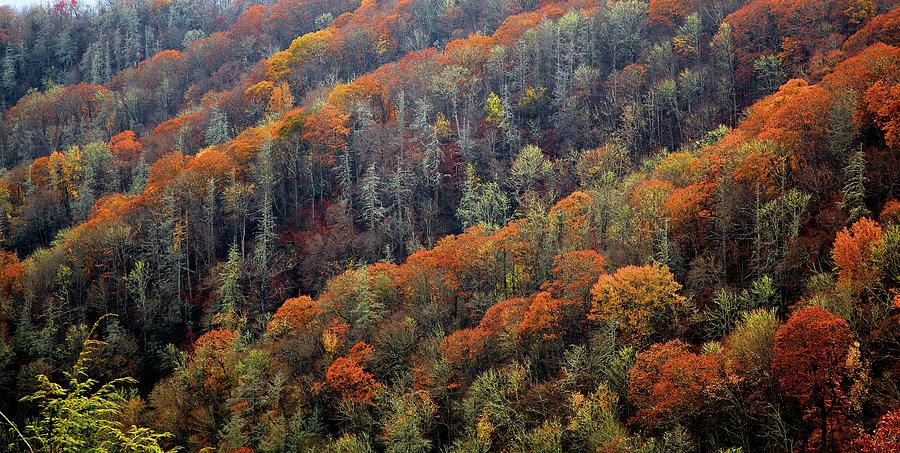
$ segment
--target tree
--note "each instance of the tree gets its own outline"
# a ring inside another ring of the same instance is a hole
[[[347,356],[340,357],[331,364],[326,372],[325,379],[325,385],[339,395],[341,399],[356,402],[366,403],[371,401],[380,387],[374,376],[363,369],[364,364],[373,352],[373,348],[364,342],[359,342],[352,347]]]
[[[113,158],[125,165],[131,166],[135,164],[141,155],[143,148],[135,133],[130,130],[126,130],[112,137],[109,141],[107,145]]]
[[[475,172],[475,168],[471,163],[466,168],[466,179],[463,184],[463,194],[456,213],[457,217],[465,228],[477,225],[498,226],[506,223],[509,206],[508,199],[495,182],[481,183]]]
[[[3,60],[2,61],[2,73],[0,73],[0,84],[5,92],[9,93],[11,97],[12,90],[16,85],[17,81],[16,62],[15,56],[13,55],[14,47],[13,45],[7,44]],[[5,100],[9,101],[12,99],[7,99]]]
[[[292,108],[295,100],[291,92],[290,87],[286,82],[283,82],[274,86],[267,106],[268,111],[274,114],[283,114]]]
[[[641,49],[646,31],[648,15],[648,6],[645,2],[633,0],[626,0],[613,3],[603,10],[603,14],[601,18],[600,43],[606,47],[606,51],[610,58],[610,65],[615,71],[633,61]]]
[[[689,345],[679,340],[674,340],[664,344],[655,344],[637,356],[634,365],[629,372],[628,385],[628,398],[638,409],[632,421],[651,429],[667,428],[677,424],[692,424],[697,422],[711,406],[724,382],[724,376],[721,371],[720,357],[712,354],[697,355],[689,351]]]
[[[88,333],[72,370],[63,374],[68,380],[68,385],[53,383],[44,373],[36,376],[40,388],[22,400],[36,403],[40,409],[40,416],[24,428],[29,437],[23,439],[29,449],[38,448],[44,451],[127,451],[164,452],[158,443],[173,436],[167,433],[157,433],[151,429],[134,426],[126,427],[116,419],[125,412],[128,401],[124,387],[136,384],[136,380],[129,377],[115,379],[102,385],[88,374],[89,368],[98,353],[107,345],[93,337],[98,324],[94,324]],[[167,450],[172,453],[178,449]]]
[[[861,218],[849,228],[845,228],[836,235],[832,256],[838,272],[838,284],[845,285],[855,292],[872,287],[879,281],[879,271],[876,263],[877,253],[882,242],[882,228],[873,220],[866,218]]]
[[[595,391],[586,396],[581,393],[573,393],[570,404],[573,414],[566,426],[566,440],[570,442],[573,451],[627,451],[620,448],[628,448],[619,444],[627,437],[627,429],[619,422],[617,413],[619,409],[619,396],[608,388],[605,384],[601,384]]]
[[[275,255],[276,237],[275,232],[274,193],[274,187],[276,183],[275,175],[271,160],[271,141],[266,141],[257,155],[256,173],[255,177],[261,196],[261,204],[258,215],[259,219],[258,230],[254,246],[254,262],[259,285],[260,313],[265,313],[269,294],[272,276],[272,267]]]
[[[894,410],[883,415],[879,421],[875,431],[871,434],[865,433],[855,440],[854,447],[861,453],[887,453],[900,451],[900,410]]]
[[[290,334],[298,331],[305,330],[313,331],[319,324],[318,318],[323,312],[321,305],[307,296],[300,296],[302,297],[287,299],[278,309],[269,323],[267,329],[267,334],[276,336]]]
[[[757,58],[753,63],[753,67],[755,83],[755,89],[757,97],[762,97],[774,93],[784,81],[784,78],[781,60],[776,56],[772,55],[768,55]]]
[[[678,21],[687,15],[688,11],[688,5],[686,0],[650,0],[648,9],[650,26],[658,24],[668,28],[673,29]]]
[[[601,275],[606,273],[605,268],[608,264],[608,260],[602,255],[592,250],[575,250],[562,253],[554,258],[553,265],[551,272],[553,280],[545,284],[546,288],[559,297],[574,300],[583,300],[586,306],[590,305],[591,289]]]
[[[141,328],[144,341],[144,348],[147,344],[148,313],[147,308],[147,290],[149,283],[149,269],[143,260],[136,262],[134,266],[126,277],[126,286],[128,291],[140,307],[142,321]]]
[[[207,146],[212,146],[224,143],[230,139],[229,125],[227,116],[218,106],[214,106],[209,115],[207,127],[204,132],[205,140]]]
[[[128,191],[133,194],[137,194],[143,192],[146,186],[149,176],[149,167],[143,157],[139,157],[138,161],[132,171],[132,176],[131,185]]]
[[[852,142],[858,137],[858,124],[853,117],[857,108],[858,101],[853,91],[847,90],[847,91],[836,93],[829,108],[828,116],[829,122],[828,139],[833,158],[839,162],[843,162],[853,157],[848,155],[851,151]]]
[[[895,83],[890,85],[880,80],[866,90],[864,97],[865,104],[868,111],[872,116],[875,122],[884,132],[885,141],[888,146],[895,148],[900,148],[900,83]]]
[[[366,269],[348,269],[348,270],[330,279],[327,284],[320,300],[324,311],[328,314],[355,328],[365,329],[383,317],[384,306],[371,290],[369,275]]]
[[[764,385],[771,372],[774,336],[780,325],[774,309],[756,309],[752,311],[743,313],[739,322],[728,338],[729,347],[725,351],[726,360],[729,366],[747,379],[752,386]]]
[[[848,353],[853,342],[853,336],[845,320],[819,307],[801,308],[775,333],[772,369],[785,396],[793,398],[799,403],[809,428],[809,448],[824,451],[841,451],[848,441],[846,429],[848,427],[846,418],[847,400],[843,388],[849,378],[846,367]]]
[[[220,305],[216,312],[216,317],[213,322],[229,322],[233,320],[232,317],[240,312],[244,298],[240,283],[243,276],[242,261],[237,249],[237,245],[233,243],[229,250],[228,258],[224,265],[220,274],[221,284],[219,292]]]
[[[373,162],[369,167],[361,182],[360,188],[361,214],[361,219],[369,230],[373,230],[384,217],[386,211],[382,204],[380,194],[380,189],[381,179],[376,170],[375,164]]]
[[[434,415],[438,408],[427,392],[414,390],[403,393],[396,391],[390,393],[388,404],[390,413],[385,424],[383,435],[384,440],[387,445],[386,452],[393,453],[413,453],[430,451],[431,441],[426,437]]]
[[[726,119],[726,125],[734,126],[737,121],[737,97],[735,79],[735,73],[736,57],[733,43],[731,26],[724,21],[720,26],[710,45],[712,53],[715,78],[715,90],[720,109]]]
[[[687,304],[686,299],[677,293],[681,287],[667,267],[655,263],[647,266],[628,266],[620,268],[612,275],[601,275],[592,289],[593,299],[589,318],[595,321],[608,322],[615,326],[620,333],[622,344],[642,346],[648,340],[673,327],[672,323],[677,319],[677,315]]]
[[[844,169],[844,174],[843,199],[840,206],[848,211],[848,223],[854,222],[860,218],[869,214],[869,210],[865,207],[865,185],[867,181],[865,154],[861,148],[851,154],[847,163]]]
[[[533,145],[527,145],[521,149],[513,162],[510,171],[510,183],[517,194],[521,194],[533,188],[536,182],[544,178],[550,174],[552,170],[552,164],[545,158],[541,149]]]

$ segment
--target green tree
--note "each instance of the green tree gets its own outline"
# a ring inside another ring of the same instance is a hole
[[[271,143],[265,142],[257,157],[256,179],[257,186],[261,193],[261,203],[258,230],[255,242],[254,257],[254,263],[257,270],[256,275],[259,285],[260,313],[264,313],[268,299],[272,275],[272,265],[274,260],[276,240],[275,229],[275,220],[273,192],[276,180],[271,161]]]
[[[781,60],[776,55],[768,55],[757,58],[753,64],[755,90],[758,97],[762,97],[775,92],[784,81],[784,73]]]
[[[244,297],[241,286],[241,280],[243,272],[243,266],[241,258],[237,248],[237,244],[233,243],[229,250],[228,258],[224,265],[220,274],[221,284],[219,292],[220,306],[215,317],[224,317],[224,321],[228,321],[240,307]],[[214,319],[215,322],[220,319]]]
[[[374,162],[369,167],[361,183],[361,219],[369,230],[374,229],[377,224],[384,218],[385,213],[385,209],[382,204],[380,196],[380,191],[381,179],[376,170]]]
[[[16,59],[13,53],[13,45],[7,45],[4,57],[2,63],[2,74],[0,74],[0,86],[7,92],[14,88],[17,82],[16,77],[17,77],[16,68]]]
[[[735,81],[735,71],[736,57],[734,49],[731,26],[727,23],[723,22],[710,44],[713,58],[714,80],[715,91],[720,110],[727,120],[727,124],[732,126],[736,124],[737,118],[737,105]]]
[[[37,375],[38,389],[21,401],[36,403],[40,409],[39,417],[25,427],[24,431],[28,436],[21,439],[28,449],[55,452],[173,452],[177,449],[165,450],[159,445],[160,441],[172,437],[169,433],[158,433],[148,428],[134,426],[126,427],[116,419],[123,414],[127,400],[126,388],[136,384],[136,380],[130,377],[120,378],[102,384],[88,374],[88,370],[95,356],[107,343],[92,338],[101,319],[91,329],[84,341],[82,349],[71,371],[63,373],[68,381],[67,385],[53,382],[44,374]]]
[[[457,210],[457,217],[462,224],[466,228],[476,225],[483,225],[495,227],[505,224],[508,218],[509,202],[507,197],[495,182],[481,183],[475,172],[474,166],[470,163],[466,169],[466,179],[463,185],[463,194]]]
[[[149,269],[145,262],[141,260],[136,262],[134,266],[126,277],[126,287],[131,296],[140,307],[142,320],[141,327],[145,348],[147,344],[147,290],[149,283]]]
[[[848,162],[844,169],[844,185],[842,191],[843,197],[840,206],[848,211],[848,216],[847,223],[851,224],[860,218],[868,215],[869,211],[865,205],[865,185],[867,181],[866,172],[865,152],[860,148],[849,156]]]
[[[541,179],[551,174],[552,170],[552,164],[544,155],[541,149],[533,145],[526,145],[518,154],[512,164],[510,171],[510,184],[518,195],[533,189],[535,184]]]
[[[207,146],[212,146],[226,142],[230,139],[229,126],[228,119],[225,113],[221,111],[219,107],[215,106],[210,114],[208,124],[204,134]]]
[[[133,194],[138,194],[143,192],[149,177],[149,167],[142,155],[138,161],[132,172],[131,186],[129,192]]]

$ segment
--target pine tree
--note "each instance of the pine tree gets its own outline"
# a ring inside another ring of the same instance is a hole
[[[133,194],[138,194],[144,191],[149,175],[149,167],[143,157],[142,155],[138,161],[132,172],[131,186],[129,191]]]
[[[462,196],[458,205],[456,214],[458,219],[464,228],[468,227],[476,223],[475,219],[476,215],[476,206],[478,202],[478,190],[479,182],[474,167],[471,163],[466,165],[466,177],[463,183],[462,192]]]
[[[347,211],[353,213],[353,172],[351,164],[350,150],[346,149],[339,154],[335,168],[333,170],[337,179],[338,184],[341,190],[340,199],[345,204]]]
[[[720,109],[727,120],[727,125],[734,126],[737,120],[737,105],[735,85],[735,68],[736,56],[734,51],[731,27],[728,23],[723,22],[710,44],[713,57],[713,65],[715,72],[715,90]]]
[[[241,281],[243,270],[243,264],[238,249],[237,244],[233,243],[230,248],[227,260],[220,274],[220,289],[219,293],[220,305],[213,319],[213,323],[232,322],[233,318],[239,311],[244,299],[243,293],[241,287]]]
[[[469,164],[466,169],[466,179],[463,185],[463,195],[457,210],[457,217],[465,229],[477,225],[496,227],[506,223],[509,210],[509,201],[506,195],[495,182],[481,183],[477,176],[473,165]]]
[[[102,72],[102,58],[101,53],[97,47],[93,47],[91,51],[92,56],[91,56],[90,79],[92,84],[97,85],[104,83]]]
[[[205,227],[204,235],[206,252],[206,258],[207,264],[213,263],[215,259],[216,239],[216,229],[217,187],[215,179],[211,177],[207,183],[206,195],[203,202],[203,216]]]
[[[210,114],[208,126],[205,131],[205,140],[207,146],[214,146],[225,142],[230,139],[228,119],[224,112],[222,112],[218,106],[214,106]]]
[[[259,283],[260,313],[264,313],[268,300],[268,294],[271,278],[271,262],[276,239],[274,230],[275,226],[273,203],[273,189],[275,182],[275,177],[271,162],[271,143],[267,141],[263,146],[257,157],[257,186],[261,194],[261,203],[258,230],[255,240],[254,258]]]
[[[2,64],[2,77],[0,77],[0,85],[3,89],[7,93],[15,87],[17,82],[16,77],[17,77],[16,68],[16,59],[13,53],[13,45],[7,45]]]
[[[860,218],[870,214],[865,205],[865,185],[867,181],[865,154],[861,147],[858,150],[850,155],[848,162],[844,169],[844,174],[843,199],[841,203],[841,208],[848,210],[848,224],[851,224]]]
[[[111,54],[110,43],[108,39],[103,41],[102,64],[102,80],[107,81],[112,77],[113,71],[113,59]]]
[[[150,25],[146,25],[144,28],[144,55],[145,59],[149,59],[155,55],[159,52],[159,42],[156,38],[154,28]]]
[[[67,68],[72,65],[74,58],[75,48],[70,34],[67,28],[63,27],[56,36],[55,49],[54,49],[56,60],[61,64],[63,68]]]
[[[140,307],[142,322],[141,327],[144,345],[145,349],[147,344],[147,329],[148,325],[147,306],[147,290],[149,283],[149,268],[143,260],[138,260],[126,277],[126,287],[129,293],[135,301]]]
[[[828,142],[832,155],[836,162],[844,162],[853,158],[850,154],[852,144],[857,137],[858,133],[855,121],[853,117],[857,104],[856,96],[850,89],[837,94],[829,109],[828,116],[829,123],[828,134]]]
[[[124,8],[124,14],[122,17],[124,31],[123,52],[123,57],[127,66],[133,66],[143,59],[141,42],[143,37],[140,28],[140,22],[136,6],[129,5]]]
[[[397,168],[389,176],[385,185],[384,191],[388,198],[387,214],[388,222],[387,229],[395,245],[400,245],[405,240],[414,237],[411,212],[413,188],[415,179],[414,174],[407,169],[402,163],[398,162]]]
[[[370,166],[361,182],[360,194],[361,208],[361,219],[369,230],[374,229],[384,217],[385,211],[380,198],[380,191],[381,179],[377,173],[374,162]]]

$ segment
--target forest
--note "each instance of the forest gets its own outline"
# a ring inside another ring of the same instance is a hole
[[[24,8],[0,7],[0,448],[13,452],[395,452],[890,453],[900,451],[900,0],[108,0],[55,0]]]

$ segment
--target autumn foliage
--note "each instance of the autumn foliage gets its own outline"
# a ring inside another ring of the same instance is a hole
[[[658,264],[644,266],[630,266],[622,267],[612,274],[600,276],[592,290],[593,299],[589,318],[597,322],[609,323],[615,326],[619,332],[624,343],[638,345],[667,331],[677,319],[677,314],[686,305],[686,299],[678,293],[681,286],[666,267]]]
[[[635,404],[637,411],[631,422],[652,429],[660,428],[672,423],[695,423],[708,410],[722,388],[724,380],[719,357],[713,354],[696,354],[690,351],[689,345],[679,340],[675,340],[662,344],[656,344],[638,355],[628,377],[628,398]]]
[[[877,281],[879,271],[873,260],[878,250],[882,237],[882,229],[880,225],[868,218],[862,218],[849,228],[844,228],[835,238],[832,256],[838,271],[838,282],[856,291],[868,288]]]
[[[347,356],[340,357],[334,361],[325,374],[325,384],[332,390],[338,393],[342,398],[356,402],[369,402],[374,396],[378,388],[378,384],[372,375],[364,370],[363,366],[368,357],[373,351],[372,347],[363,342],[359,342],[352,347]]]
[[[803,410],[804,417],[809,427],[809,440],[811,448],[819,448],[824,451],[838,451],[849,441],[846,422],[847,397],[843,389],[848,377],[846,367],[848,352],[854,340],[845,320],[821,308],[813,307],[802,309],[792,315],[785,324],[776,332],[772,368],[781,388],[785,395],[795,399]]]
[[[111,350],[92,367],[112,376],[132,374],[143,384],[127,405],[127,421],[171,432],[171,447],[228,451],[896,451],[898,277],[900,241],[898,130],[898,8],[869,0],[615,1],[562,0],[485,2],[280,0],[275,2],[178,1],[113,2],[95,11],[81,7],[20,13],[0,8],[0,105],[9,105],[0,124],[0,243],[0,369],[0,391],[25,395],[36,375],[53,376],[64,346],[83,335],[82,325],[108,313],[120,314],[104,333]],[[17,398],[0,404],[18,427],[37,415]],[[48,26],[61,32],[40,46]]]

